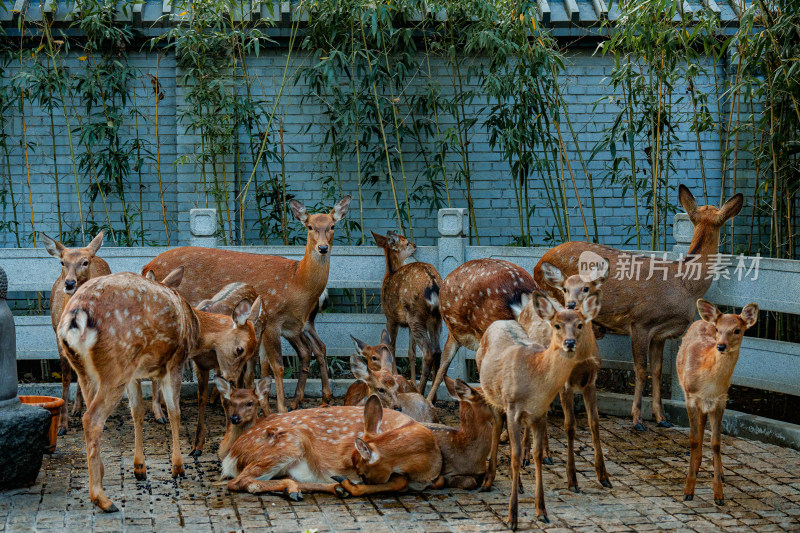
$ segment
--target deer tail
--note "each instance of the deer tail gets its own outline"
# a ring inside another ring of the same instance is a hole
[[[439,287],[437,283],[434,279],[431,279],[431,285],[427,286],[424,291],[424,298],[427,304],[430,306],[431,310],[435,310],[439,308]]]
[[[60,324],[58,333],[63,342],[72,350],[84,357],[92,347],[96,344],[98,333],[95,322],[87,310],[80,308],[75,308],[63,317]]]

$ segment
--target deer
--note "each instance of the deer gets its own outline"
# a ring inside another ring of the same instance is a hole
[[[102,484],[104,468],[100,453],[100,442],[106,420],[127,390],[134,427],[134,475],[139,481],[147,478],[143,446],[143,410],[141,379],[157,379],[166,402],[172,436],[172,477],[184,476],[184,467],[180,449],[180,389],[185,362],[195,354],[211,350],[225,355],[231,366],[221,369],[222,377],[238,376],[245,361],[254,355],[256,348],[255,330],[250,320],[251,306],[245,299],[227,316],[193,310],[187,301],[174,289],[132,273],[117,273],[89,280],[72,297],[63,312],[57,330],[57,336],[61,349],[76,372],[87,401],[87,408],[82,420],[86,445],[89,474],[89,492],[91,501],[105,512],[117,512],[117,507],[106,495]]]
[[[698,207],[695,198],[687,187],[681,183],[678,193],[678,199],[694,225],[694,233],[686,256],[675,262],[652,258],[593,243],[574,241],[559,245],[546,252],[534,271],[534,278],[542,286],[543,275],[540,265],[548,261],[566,276],[578,274],[582,264],[603,260],[610,264],[609,276],[603,287],[604,305],[595,323],[605,331],[630,336],[636,380],[632,410],[632,423],[635,430],[644,431],[641,406],[649,359],[653,382],[652,411],[658,427],[672,427],[671,423],[665,417],[662,404],[661,379],[663,352],[666,339],[679,338],[694,319],[696,299],[704,295],[711,285],[719,247],[720,231],[724,223],[738,214],[743,205],[743,195],[739,192],[718,208],[709,205]],[[559,289],[543,286],[555,298],[559,297]]]
[[[682,340],[676,360],[677,375],[685,397],[690,429],[690,458],[684,493],[684,501],[693,501],[697,475],[701,467],[703,439],[707,418],[710,422],[713,459],[713,496],[716,505],[724,505],[721,447],[721,425],[733,372],[738,359],[744,332],[756,323],[759,309],[757,303],[751,303],[744,307],[740,314],[724,314],[713,304],[701,298],[696,303],[700,318],[691,325]]]
[[[46,250],[50,255],[60,260],[62,268],[60,276],[55,281],[51,290],[51,299],[50,303],[52,328],[55,332],[64,309],[74,292],[90,279],[106,275],[111,273],[109,266],[104,260],[96,255],[102,245],[105,231],[101,230],[90,242],[85,248],[68,248],[58,241],[42,233],[40,235]],[[72,367],[58,347],[58,351],[61,370],[62,392],[63,403],[60,409],[60,416],[57,434],[61,436],[67,434],[70,414],[68,409],[69,391],[73,373]],[[71,415],[76,415],[81,412],[83,400],[80,387],[78,384]]]
[[[391,349],[394,354],[398,327],[405,327],[409,329],[409,339],[408,358],[410,365],[410,380],[416,384],[416,347],[421,348],[423,355],[423,363],[418,390],[424,393],[431,370],[436,374],[441,358],[440,343],[442,319],[439,308],[439,291],[442,284],[442,279],[437,270],[430,263],[418,262],[403,264],[416,252],[416,245],[405,237],[390,230],[385,236],[372,232],[377,245],[385,251],[386,269],[381,289],[381,307],[386,317],[386,328],[391,339]],[[397,371],[393,360],[392,370],[396,375]]]
[[[535,503],[538,520],[548,523],[544,499],[542,469],[544,450],[543,444],[549,406],[568,380],[574,368],[590,356],[592,350],[582,349],[587,337],[592,341],[591,322],[600,310],[597,296],[590,296],[583,301],[579,309],[565,309],[538,289],[532,296],[534,309],[541,319],[548,321],[553,329],[549,344],[545,347],[531,340],[519,323],[513,320],[495,322],[485,331],[476,354],[483,396],[493,410],[493,428],[488,470],[481,487],[482,491],[491,490],[497,467],[497,452],[504,419],[507,425],[511,451],[512,492],[509,503],[508,526],[515,530],[518,524],[518,498],[523,451],[522,432],[529,426],[533,431],[534,459],[536,478]]]
[[[379,371],[384,370],[392,372],[394,359],[389,332],[384,328],[381,335],[381,341],[378,345],[370,346],[351,335],[357,351],[356,353],[365,360],[369,371]],[[361,405],[369,396],[369,385],[364,381],[357,379],[349,387],[345,396],[344,405]],[[418,392],[415,386],[404,377],[398,374],[394,374],[398,387],[398,392],[407,393]]]
[[[576,421],[574,411],[574,390],[580,389],[584,399],[594,452],[594,461],[597,478],[603,487],[612,488],[605,465],[599,431],[599,419],[596,394],[596,378],[601,365],[601,358],[593,328],[582,335],[576,351],[588,350],[588,354],[575,354],[581,361],[573,369],[563,388],[559,392],[560,401],[564,414],[564,427],[567,438],[567,474],[568,488],[575,493],[579,493],[574,455],[574,443],[576,428]],[[565,279],[562,273],[554,266],[545,262],[541,266],[545,282],[561,292],[566,309],[574,310],[580,308],[584,300],[591,296],[601,299],[601,287],[608,275],[608,264],[602,263],[594,273],[587,273],[582,276],[573,275]],[[553,333],[551,325],[537,314],[531,301],[521,309],[516,319],[531,340],[544,346],[548,345]],[[546,431],[543,435],[544,463],[551,464],[548,438]],[[530,462],[529,431],[526,431],[523,466],[527,466]]]
[[[439,423],[436,415],[434,405],[417,391],[404,393],[399,391],[398,377],[388,370],[370,371],[365,360],[354,353],[351,357],[351,370],[355,378],[367,384],[369,394],[378,396],[384,408],[399,410],[418,422]]]
[[[246,388],[237,388],[234,383],[218,375],[214,379],[216,389],[221,395],[226,415],[226,431],[218,449],[219,460],[224,460],[234,442],[256,422],[260,403],[263,398],[269,394],[272,379],[269,375],[254,382],[254,389]]]
[[[447,425],[427,423],[423,424],[432,431],[441,451],[443,460],[442,475],[445,487],[469,490],[475,489],[482,483],[486,470],[486,465],[491,445],[490,437],[493,418],[491,409],[484,399],[480,390],[472,387],[459,379],[454,380],[445,375],[445,384],[450,395],[459,401],[459,410],[460,426],[456,428]]]
[[[441,488],[442,455],[431,431],[402,413],[382,408],[380,400],[372,395],[363,406],[337,406],[299,410],[259,419],[235,441],[222,462],[222,478],[228,480],[228,490],[255,493],[278,492],[295,501],[303,499],[303,492],[325,492],[343,497],[367,495],[390,491],[421,490],[429,486]],[[349,480],[354,476],[363,480],[365,484],[357,484]]]
[[[427,397],[430,402],[435,401],[437,391],[447,373],[450,364],[458,349],[463,346],[470,350],[476,351],[486,329],[496,320],[514,320],[514,315],[511,307],[519,305],[523,294],[531,294],[538,286],[531,275],[522,268],[510,262],[492,258],[469,260],[451,272],[443,281],[439,295],[440,303],[440,311],[448,329],[448,334],[442,354],[442,361]]]
[[[287,408],[284,394],[281,337],[285,337],[297,353],[300,361],[300,369],[295,396],[289,408],[296,409],[303,398],[312,352],[319,364],[322,384],[322,405],[328,404],[332,398],[328,374],[325,345],[319,337],[310,318],[313,312],[322,305],[330,267],[330,252],[334,238],[335,225],[346,216],[352,198],[348,195],[340,199],[329,213],[309,214],[304,205],[296,200],[289,200],[289,206],[295,218],[307,228],[306,252],[300,261],[280,257],[227,250],[195,247],[180,247],[162,252],[143,268],[154,271],[157,275],[183,264],[190,267],[178,291],[193,305],[213,295],[230,282],[237,281],[249,283],[262,298],[266,321],[262,329],[259,355],[262,378],[271,369],[276,389],[278,412],[286,412]],[[269,399],[264,398],[261,405],[264,414],[270,412]]]

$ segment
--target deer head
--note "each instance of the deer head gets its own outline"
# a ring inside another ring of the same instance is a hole
[[[738,193],[725,202],[722,207],[718,208],[708,205],[698,207],[695,199],[691,192],[684,184],[679,185],[679,200],[682,206],[695,226],[706,225],[718,229],[728,220],[734,217],[741,209],[743,205],[743,193]]]
[[[235,425],[240,425],[247,426],[255,421],[257,417],[260,401],[268,397],[272,382],[272,378],[269,376],[262,378],[256,381],[254,390],[236,388],[233,383],[218,375],[214,380],[217,389],[225,402],[229,422]]]
[[[738,354],[745,331],[756,323],[759,309],[757,303],[751,303],[744,307],[741,314],[724,314],[713,304],[701,298],[697,300],[697,309],[702,320],[714,326],[715,330],[715,347],[721,353],[726,353]]]
[[[246,298],[238,304],[231,315],[232,328],[222,335],[215,335],[212,342],[212,346],[217,355],[221,375],[229,380],[236,379],[240,375],[245,364],[254,354],[257,348],[257,339],[253,323],[260,316],[261,297],[258,297],[252,306]]]
[[[103,229],[86,247],[71,249],[66,247],[59,242],[42,233],[41,237],[48,253],[52,256],[60,259],[62,267],[62,276],[64,280],[64,292],[70,295],[74,294],[75,290],[88,280],[90,275],[89,268],[92,260],[102,245],[105,231]]]
[[[389,365],[389,370],[382,369],[375,371],[369,370],[367,361],[358,355],[354,353],[351,357],[351,370],[355,378],[364,381],[367,385],[369,389],[369,393],[378,397],[382,405],[387,408],[393,409],[398,407],[398,384]]]
[[[347,214],[351,200],[351,196],[346,195],[337,202],[330,213],[322,214],[309,214],[303,204],[298,201],[293,199],[289,201],[290,208],[295,218],[305,226],[308,231],[308,246],[312,247],[313,252],[317,257],[326,256],[333,241],[335,224]]]
[[[544,277],[547,283],[555,288],[559,289],[563,292],[565,308],[573,310],[577,309],[588,296],[595,295],[600,296],[600,290],[602,285],[608,277],[609,270],[608,261],[604,261],[604,268],[597,270],[591,280],[586,280],[580,275],[573,275],[565,279],[560,269],[548,262],[543,262],[541,266]]]
[[[382,457],[379,449],[373,441],[379,436],[380,425],[383,415],[383,409],[381,402],[377,396],[373,395],[367,399],[364,409],[364,431],[363,438],[356,436],[355,443],[356,451],[353,455],[353,465],[359,476],[366,484],[378,484],[387,482],[393,471],[392,461],[381,461]]]
[[[391,340],[388,331],[384,329],[381,335],[381,343],[375,346],[370,346],[351,335],[356,347],[358,353],[366,362],[369,371],[391,370],[393,367],[393,355],[390,346]]]
[[[533,296],[534,302],[534,308],[539,317],[549,322],[553,329],[551,344],[555,346],[568,358],[574,357],[576,348],[584,331],[584,325],[591,327],[590,322],[598,315],[600,307],[597,295],[590,296],[584,300],[579,311],[565,309],[549,298],[542,291],[536,291]]]
[[[416,245],[405,237],[393,231],[388,231],[386,236],[371,232],[378,246],[384,249],[386,254],[390,257],[393,268],[398,268],[403,265],[404,261],[413,255],[416,250]]]

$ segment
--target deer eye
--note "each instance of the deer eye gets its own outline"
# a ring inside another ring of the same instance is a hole
[[[738,334],[737,335],[739,334],[741,330],[738,327],[736,330],[735,328],[734,334]]]
[[[583,325],[584,324],[578,324],[577,328],[580,329],[582,329]]]
[[[561,326],[557,324],[555,325],[554,326],[556,330],[560,330],[561,328]]]
[[[242,355],[244,352],[244,351],[243,347],[240,346],[236,348],[236,352],[238,355]]]
[[[310,231],[313,229],[310,225],[306,227],[308,228],[307,229]]]
[[[588,287],[584,287],[583,290],[584,293],[588,293],[589,292],[589,288]]]
[[[247,403],[248,408],[249,407],[251,407],[255,404],[251,401]]]
[[[567,293],[567,289],[565,288],[564,288],[561,290],[565,293]]]
[[[335,224],[332,224],[330,228],[332,230],[336,229],[335,228]]]
[[[386,392],[384,388],[378,388],[377,390],[379,391],[377,392],[384,393]]]
[[[64,262],[62,261],[60,261],[61,266],[64,266]]]

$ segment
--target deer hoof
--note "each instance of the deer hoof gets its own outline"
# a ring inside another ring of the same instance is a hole
[[[344,499],[350,497],[350,493],[341,486],[337,485],[334,489],[338,497]]]
[[[65,427],[59,427],[57,433],[58,436],[63,436],[67,434],[67,428]]]
[[[185,472],[184,467],[183,465],[179,465],[177,466],[172,466],[172,478],[185,477]]]
[[[140,472],[134,471],[134,475],[136,480],[139,481],[145,481],[147,480],[147,476],[146,471]]]
[[[109,507],[103,510],[106,513],[114,513],[119,511],[115,504],[112,503]]]
[[[601,483],[602,486],[608,488],[613,488],[613,487],[610,481],[606,479],[607,480],[602,480]]]
[[[484,483],[484,484],[479,487],[478,492],[487,492],[491,491],[493,485],[489,484],[488,485]]]
[[[554,465],[552,458],[548,457],[544,457],[542,461],[544,463],[542,464],[550,465]]]
[[[530,464],[530,459],[526,458],[522,460],[521,465],[524,468],[529,466]]]
[[[641,422],[636,424],[633,427],[634,430],[643,432],[644,431],[646,430],[644,425]]]
[[[347,478],[344,476],[339,475],[338,475],[331,476],[331,478],[338,483],[340,483],[344,482]]]
[[[725,505],[724,499],[716,499],[714,500],[716,505],[723,506]]]
[[[550,523],[549,519],[546,514],[541,514],[537,515],[537,518],[540,522],[548,524]]]
[[[190,456],[194,458],[197,458],[201,456],[202,454],[203,453],[201,449],[198,449],[196,448],[190,452]]]
[[[684,497],[684,501],[692,501],[694,495],[692,494],[686,494]]]
[[[518,527],[518,519],[515,515],[514,517],[509,517],[507,521],[509,529],[516,531]]]
[[[301,500],[302,500],[302,496],[300,492],[298,491],[296,492],[288,492],[287,497],[291,500],[297,502]]]
[[[656,425],[659,427],[665,428],[669,428],[673,427],[673,424],[666,420],[663,420]]]
[[[568,489],[572,492],[576,494],[580,494],[581,492],[578,486],[576,485],[572,485],[574,486],[569,486]]]
[[[163,417],[156,418],[156,422],[159,424],[164,425],[166,425],[168,421],[167,418]]]

